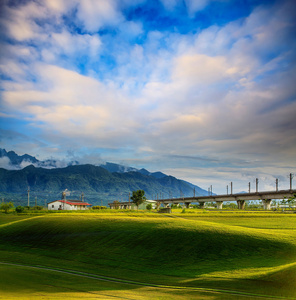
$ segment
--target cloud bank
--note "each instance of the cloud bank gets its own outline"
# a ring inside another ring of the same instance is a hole
[[[74,151],[76,156],[101,157],[105,160],[124,163],[154,171],[158,170],[206,187],[210,184],[217,185],[217,192],[222,191],[230,180],[238,180],[242,186],[255,177],[269,178],[264,187],[271,186],[274,178],[295,171],[296,122],[295,53],[295,2],[291,0],[247,2],[240,8],[235,1],[181,1],[177,0],[147,1],[104,1],[55,1],[3,1],[1,23],[1,69],[2,89],[1,98],[2,142],[5,146],[21,153],[39,154],[43,157],[54,156],[63,159],[69,150]],[[214,13],[218,11],[223,12],[223,18]]]

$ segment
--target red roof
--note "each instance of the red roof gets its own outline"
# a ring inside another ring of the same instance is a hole
[[[87,205],[92,205],[90,204],[85,202],[74,200],[56,200],[49,203],[52,203],[58,201],[62,203],[68,204],[71,205],[80,205],[78,206]]]

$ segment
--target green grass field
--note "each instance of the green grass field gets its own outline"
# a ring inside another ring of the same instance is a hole
[[[261,299],[296,299],[296,214],[284,214],[269,212],[221,212],[175,213],[168,215],[138,212],[113,213],[78,213],[30,215],[10,215],[0,214],[0,288],[0,299],[72,299],[76,298],[95,299]]]

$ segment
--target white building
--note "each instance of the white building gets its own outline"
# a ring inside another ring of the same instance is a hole
[[[89,208],[87,207],[91,205],[91,204],[77,200],[56,200],[49,203],[48,204],[48,210],[85,210]]]
[[[111,209],[130,209],[134,210],[138,208],[136,206],[132,201],[128,202],[124,202],[114,201],[113,202],[108,204],[109,205]],[[145,200],[145,202],[139,205],[139,210],[143,210],[146,209],[147,204],[152,204],[152,209],[155,209],[157,201],[153,200]]]

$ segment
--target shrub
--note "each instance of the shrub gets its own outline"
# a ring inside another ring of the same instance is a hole
[[[7,202],[3,202],[2,204],[1,202],[0,209],[4,210],[5,213],[8,213],[10,209],[14,207],[13,203],[11,202],[5,203]]]
[[[103,210],[101,209],[107,209],[107,207],[105,206],[94,206],[93,205],[92,210],[101,210],[99,209]]]
[[[34,206],[33,209],[36,210],[43,210],[43,206]]]
[[[146,205],[146,209],[150,211],[151,209],[152,211],[152,204],[150,203]]]
[[[22,206],[17,206],[15,209],[16,212],[18,213],[22,213],[23,212],[25,208]]]

